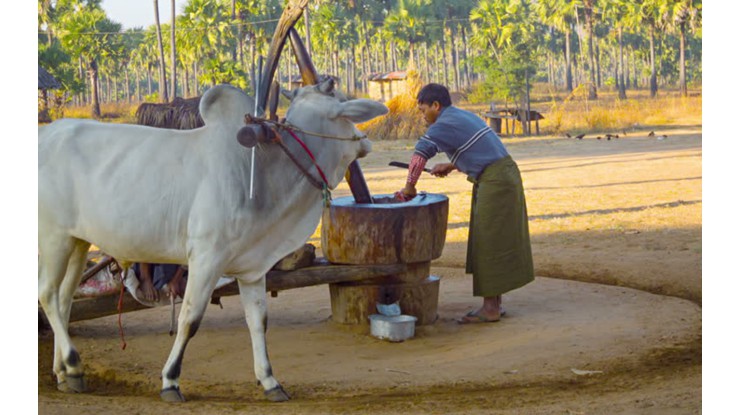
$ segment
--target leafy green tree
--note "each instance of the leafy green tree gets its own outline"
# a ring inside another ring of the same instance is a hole
[[[573,92],[573,86],[571,41],[572,29],[574,24],[576,7],[576,0],[542,0],[535,5],[539,18],[544,24],[553,26],[557,30],[563,33],[564,37],[564,57],[565,81],[567,92]]]
[[[507,101],[511,99],[527,107],[529,95],[529,80],[536,70],[537,45],[541,43],[540,32],[530,3],[524,0],[481,0],[478,7],[471,11],[471,20],[474,24],[474,35],[471,40],[480,47],[486,47],[493,52],[494,60],[481,55],[479,67],[485,68],[487,77],[484,86],[492,91],[494,95],[503,96]]]
[[[664,16],[668,23],[667,25],[671,31],[678,32],[680,39],[679,65],[680,73],[679,86],[682,96],[687,96],[688,94],[686,75],[686,62],[685,58],[686,42],[686,37],[688,32],[695,31],[701,26],[701,20],[702,4],[701,0],[670,0],[665,6]]]
[[[387,28],[397,40],[408,45],[408,66],[415,69],[415,45],[425,38],[425,31],[427,23],[430,0],[399,0],[397,7],[392,10],[388,16],[385,22]]]
[[[92,91],[92,115],[95,119],[101,116],[98,86],[99,60],[107,58],[114,58],[120,50],[120,38],[117,33],[122,29],[120,24],[109,19],[97,3],[89,3],[61,16],[59,35],[62,45],[74,56],[79,56],[86,60],[88,65],[88,70]]]

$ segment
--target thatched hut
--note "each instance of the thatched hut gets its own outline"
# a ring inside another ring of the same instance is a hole
[[[51,120],[48,109],[48,90],[61,88],[62,85],[47,71],[38,64],[38,97],[39,101],[38,110],[38,122],[50,122]]]
[[[40,91],[43,90],[56,89],[61,88],[61,84],[47,71],[42,67],[38,64],[38,88]]]
[[[392,71],[394,72],[370,74],[368,78],[368,94],[371,99],[379,100],[385,102],[398,95],[406,93],[409,89],[407,71]]]
[[[159,104],[155,103],[145,103],[140,105],[136,112],[136,116],[137,124],[163,128],[187,130],[185,129],[194,129],[203,126],[204,122],[200,115],[198,108],[201,97],[197,97],[184,99],[177,96],[172,102]]]

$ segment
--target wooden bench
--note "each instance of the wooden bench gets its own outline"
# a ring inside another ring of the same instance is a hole
[[[503,110],[490,110],[483,113],[482,116],[487,119],[488,124],[497,134],[501,134],[502,120],[505,127],[505,134],[509,136],[509,120],[511,120],[512,128],[511,134],[514,136],[516,128],[515,124],[517,121],[522,123],[528,118],[530,122],[534,121],[536,128],[536,135],[539,135],[540,131],[539,126],[539,120],[546,118],[539,112],[534,110],[526,111],[528,110],[505,109]],[[529,117],[526,116],[528,112]]]

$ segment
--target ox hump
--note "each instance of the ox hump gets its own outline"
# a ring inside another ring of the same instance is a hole
[[[202,97],[199,106],[199,110],[206,126],[210,124],[226,123],[231,122],[243,123],[243,118],[246,113],[253,113],[254,104],[248,95],[241,90],[233,86],[226,84],[220,84],[209,89]]]

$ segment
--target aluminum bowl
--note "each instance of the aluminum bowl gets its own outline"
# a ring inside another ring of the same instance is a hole
[[[371,334],[375,337],[393,342],[401,342],[414,336],[416,317],[408,315],[389,316],[380,314],[373,314],[368,317],[370,321],[371,330]]]

